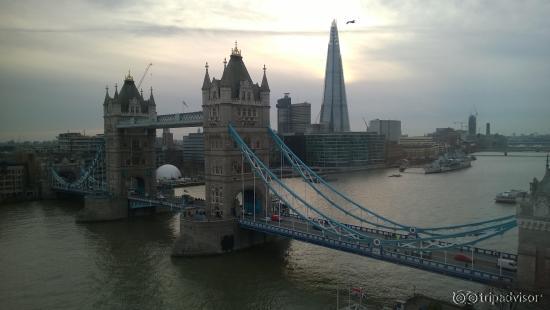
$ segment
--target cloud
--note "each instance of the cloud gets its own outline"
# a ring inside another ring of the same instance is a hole
[[[1,139],[9,139],[19,132],[30,138],[40,132],[102,128],[101,105],[105,84],[119,83],[129,67],[139,76],[146,64],[153,61],[152,74],[145,79],[144,89],[153,84],[160,113],[179,112],[183,98],[195,109],[200,109],[200,90],[206,60],[211,64],[211,75],[221,77],[222,63],[236,39],[243,51],[248,69],[255,81],[261,76],[261,68],[264,63],[268,66],[272,103],[284,92],[290,92],[295,100],[312,102],[312,120],[316,117],[320,106],[329,26],[332,18],[338,18],[352,129],[364,129],[362,118],[401,118],[408,134],[424,134],[436,127],[453,126],[453,122],[466,119],[473,106],[478,108],[480,122],[491,121],[494,129],[503,133],[522,132],[550,132],[548,124],[550,90],[546,84],[550,77],[550,19],[550,3],[543,1],[352,1],[336,4],[321,2],[312,10],[309,3],[297,1],[257,2],[181,1],[118,1],[114,3],[103,1],[64,1],[56,5],[41,1],[21,1],[0,3],[0,84],[2,114],[0,122]],[[351,16],[358,23],[349,25],[341,23]]]

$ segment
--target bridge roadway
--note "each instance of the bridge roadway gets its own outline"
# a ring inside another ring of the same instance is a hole
[[[275,235],[282,236],[347,252],[404,265],[420,269],[496,286],[511,286],[517,276],[515,271],[507,270],[497,267],[497,261],[499,257],[517,260],[516,254],[505,253],[468,246],[460,248],[451,248],[444,250],[432,249],[426,250],[421,254],[419,250],[409,249],[401,247],[382,245],[382,247],[377,247],[365,242],[360,243],[354,239],[337,235],[333,232],[323,231],[318,228],[314,228],[311,224],[302,219],[290,216],[281,217],[281,221],[272,221],[267,218],[254,217],[249,215],[238,220],[241,227]],[[362,234],[381,240],[392,236],[393,232],[350,225],[346,226],[356,230],[361,230]],[[456,254],[462,254],[474,258],[473,263],[455,260]]]

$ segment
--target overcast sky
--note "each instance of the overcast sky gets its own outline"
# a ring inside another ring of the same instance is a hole
[[[312,103],[312,121],[318,121],[323,89],[324,68],[331,21],[336,18],[338,23],[352,130],[365,130],[362,118],[401,119],[404,133],[419,135],[432,131],[437,127],[459,127],[475,109],[478,113],[478,128],[484,128],[485,121],[492,123],[492,131],[505,134],[538,132],[550,134],[550,1],[329,1],[242,1],[96,0],[46,1],[0,0],[0,140],[52,139],[60,132],[73,131],[102,132],[102,104],[107,84],[112,94],[115,83],[121,84],[129,68],[138,80],[148,63],[154,64],[141,86],[146,90],[153,86],[159,114],[181,112],[183,99],[190,105],[187,111],[199,110],[205,61],[210,63],[210,77],[221,77],[224,57],[228,57],[234,41],[238,40],[248,70],[255,82],[261,82],[262,66],[266,64],[271,93],[272,127],[276,128],[275,100],[290,91],[294,103],[306,101]],[[354,19],[356,23],[346,25],[344,21]]]

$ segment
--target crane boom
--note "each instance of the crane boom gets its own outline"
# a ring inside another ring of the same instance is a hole
[[[153,64],[151,63],[149,63],[146,68],[143,74],[138,83],[137,88],[139,89],[148,71]]]

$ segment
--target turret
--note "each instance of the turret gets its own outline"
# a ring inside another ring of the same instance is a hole
[[[111,108],[111,103],[112,99],[110,98],[108,90],[108,86],[105,87],[106,92],[103,105],[104,116],[108,114]]]
[[[208,69],[208,62],[206,62],[205,67],[205,74],[202,87],[202,103],[205,104],[207,103],[209,96],[210,89],[212,84],[210,80]]]
[[[108,87],[107,85],[105,89],[106,91],[106,92],[104,100],[104,106],[108,104],[109,103],[111,99],[109,95],[108,88]]]
[[[263,76],[260,88],[260,99],[262,104],[265,105],[269,105],[270,97],[270,90],[267,79],[266,74],[266,67],[264,64],[263,69]]]
[[[149,115],[154,116],[156,116],[156,105],[153,94],[153,89],[154,88],[150,87],[150,96],[148,100],[149,109]]]

